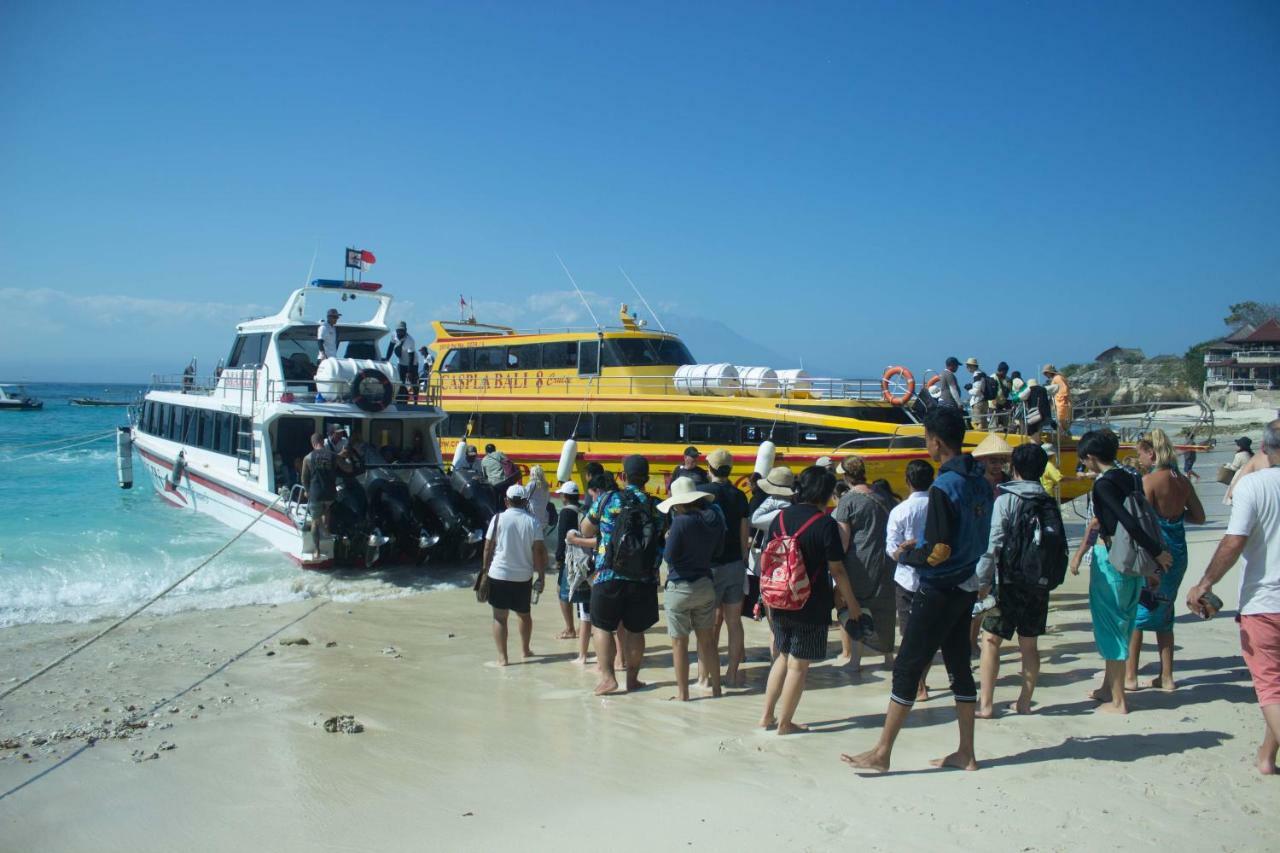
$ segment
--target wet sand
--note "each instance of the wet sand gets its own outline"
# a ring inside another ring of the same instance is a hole
[[[1263,726],[1229,613],[1204,624],[1178,606],[1176,690],[1131,693],[1128,717],[1095,714],[1085,696],[1103,667],[1091,641],[1084,572],[1055,593],[1034,715],[978,722],[979,773],[930,769],[928,761],[955,748],[955,714],[940,666],[930,674],[934,698],[913,710],[886,777],[859,777],[838,756],[872,746],[886,707],[889,673],[871,667],[859,678],[829,662],[814,667],[796,719],[814,731],[785,737],[758,731],[768,639],[764,624],[747,623],[749,686],[718,699],[676,703],[668,642],[661,624],[651,631],[644,676],[651,688],[632,695],[592,697],[595,675],[572,664],[575,642],[551,639],[561,626],[553,592],[535,607],[534,660],[520,663],[513,629],[513,665],[496,669],[487,611],[468,590],[436,591],[406,598],[356,603],[313,601],[137,619],[61,668],[0,703],[0,738],[20,743],[0,750],[0,850],[441,850],[510,848],[574,850],[934,848],[1023,851],[1175,845],[1180,849],[1267,849],[1280,840],[1275,814],[1279,780],[1259,777],[1252,764]],[[32,625],[0,630],[0,687],[97,631],[94,625]],[[1183,590],[1198,579],[1224,527],[1223,487],[1209,481],[1220,454],[1201,454],[1201,490],[1211,522],[1190,532],[1191,560]],[[1017,697],[1017,652],[1006,645],[996,700],[1002,706]],[[337,714],[352,714],[365,729],[357,734],[326,733],[322,723]],[[1230,610],[1236,606],[1237,567],[1217,590]],[[1153,638],[1148,638],[1142,679],[1158,671]],[[87,747],[86,732],[108,736]]]

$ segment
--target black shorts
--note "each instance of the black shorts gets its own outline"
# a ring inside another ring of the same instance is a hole
[[[988,614],[983,620],[982,629],[1006,640],[1011,639],[1015,632],[1021,637],[1037,637],[1046,633],[1049,596],[1048,590],[1040,590],[1018,585],[1005,583],[998,586],[996,592],[998,615]]]
[[[817,625],[791,621],[791,619],[775,611],[772,628],[775,649],[780,654],[784,654],[801,660],[812,661],[826,660],[828,644],[828,624]]]
[[[532,580],[520,582],[507,581],[491,578],[488,602],[494,609],[503,610],[509,610],[519,613],[525,614],[530,612],[532,585]]]
[[[621,624],[628,632],[641,633],[658,623],[658,592],[656,584],[616,579],[593,584],[589,608],[593,627],[612,632]]]

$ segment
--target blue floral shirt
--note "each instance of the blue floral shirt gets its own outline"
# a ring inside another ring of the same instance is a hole
[[[592,582],[599,583],[615,579],[615,575],[606,562],[606,551],[611,538],[616,520],[621,511],[621,492],[614,491],[601,496],[591,507],[587,514],[588,519],[598,528],[596,558],[597,569]],[[625,487],[639,496],[655,519],[655,529],[661,531],[662,523],[652,498],[639,487],[629,485]],[[658,584],[658,571],[655,565],[652,578],[644,582]]]

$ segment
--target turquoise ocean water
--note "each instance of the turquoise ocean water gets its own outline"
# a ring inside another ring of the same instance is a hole
[[[28,391],[45,402],[42,412],[0,412],[0,627],[35,622],[83,621],[122,614],[164,588],[220,547],[235,531],[208,517],[174,509],[154,493],[135,454],[133,488],[125,491],[117,486],[114,436],[85,446],[22,458],[48,449],[30,444],[111,431],[127,422],[127,409],[76,407],[67,402],[73,396],[134,401],[144,386],[48,384],[27,384]],[[343,600],[388,596],[465,582],[465,573],[391,568],[368,574],[342,576],[304,571],[264,542],[246,534],[214,562],[153,607],[156,612],[280,602],[327,594]]]

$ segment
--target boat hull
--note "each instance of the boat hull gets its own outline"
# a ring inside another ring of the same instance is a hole
[[[275,497],[247,484],[232,482],[230,478],[207,470],[185,470],[175,486],[170,482],[176,451],[158,446],[159,442],[134,430],[134,443],[149,479],[158,494],[170,505],[181,510],[205,514],[238,531],[263,514],[249,529],[249,533],[267,542],[305,569],[324,569],[333,566],[332,558],[317,559],[304,556],[303,535],[283,503],[270,508]]]

